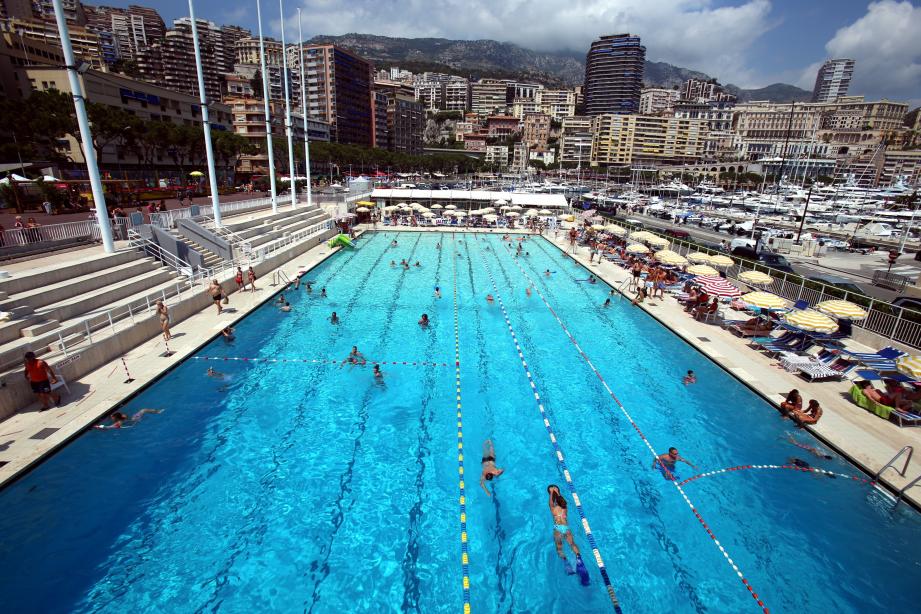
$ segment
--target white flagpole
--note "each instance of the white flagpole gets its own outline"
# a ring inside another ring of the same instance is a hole
[[[301,101],[301,110],[303,117],[305,166],[307,185],[307,203],[308,207],[312,206],[312,185],[310,165],[308,127],[308,120],[306,90],[305,71],[303,48],[303,40],[301,18],[301,9],[297,8],[298,16],[300,75]]]
[[[285,115],[285,124],[288,148],[289,160],[289,181],[291,192],[291,200],[292,208],[295,208],[297,203],[295,178],[296,174],[296,169],[294,161],[293,134],[291,118],[289,78],[287,64],[287,50],[285,40],[285,20],[283,4],[283,0],[279,0],[279,6],[281,25],[282,59],[283,63],[283,71],[282,75],[284,83],[285,105],[286,110]]]
[[[272,141],[272,135],[270,111],[269,88],[269,76],[267,72],[261,16],[261,9],[260,0],[256,0],[261,66],[263,86],[265,121],[269,170],[272,209],[273,213],[277,213],[278,208],[274,161],[274,155]]]

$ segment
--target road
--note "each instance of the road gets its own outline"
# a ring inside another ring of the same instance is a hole
[[[883,251],[865,255],[854,253],[832,251],[818,258],[807,258],[784,254],[796,272],[805,277],[820,276],[831,276],[844,278],[856,284],[868,295],[888,302],[901,294],[872,284],[873,272],[879,270],[886,271],[888,267],[887,252]],[[716,245],[723,241],[729,242],[735,236],[708,229],[704,229],[694,225],[676,224],[670,221],[634,213],[617,215],[620,220],[635,219],[642,222],[648,228],[663,230],[673,228],[687,231],[694,240]],[[914,260],[913,254],[903,254],[890,271],[906,277],[914,284],[921,273],[921,262]]]

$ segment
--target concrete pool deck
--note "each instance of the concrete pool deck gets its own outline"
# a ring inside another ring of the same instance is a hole
[[[314,267],[342,248],[328,248],[324,240],[261,276],[257,292],[233,292],[222,316],[217,316],[212,305],[170,327],[174,338],[169,343],[170,356],[164,356],[166,348],[160,335],[130,350],[119,359],[108,363],[75,381],[67,381],[72,394],[63,393],[62,406],[39,412],[37,402],[0,423],[0,488],[18,477],[115,409],[120,404],[188,357],[227,326],[232,326],[265,302],[281,288],[281,284],[271,286],[275,272],[282,271],[293,280],[298,270]],[[133,381],[126,384],[126,365]]]
[[[75,382],[68,382],[73,394],[66,398],[67,405],[41,413],[34,409],[19,413],[0,424],[0,487],[24,472],[110,412],[122,402],[187,357],[224,327],[234,324],[267,300],[280,286],[270,287],[271,273],[282,269],[292,279],[297,269],[314,267],[337,251],[321,243],[263,276],[259,293],[233,293],[230,306],[237,311],[218,317],[210,307],[172,327],[177,340],[169,345],[174,354],[166,359],[162,339],[158,337],[131,350],[124,357],[134,381],[124,385],[125,373],[121,360],[111,362]],[[816,398],[825,410],[821,422],[807,429],[872,476],[906,444],[921,449],[921,428],[901,428],[854,405],[848,396],[849,382],[810,383],[782,369],[777,361],[747,347],[745,342],[717,325],[699,322],[690,317],[672,297],[646,301],[640,307],[777,407],[790,389],[798,388],[805,399]],[[627,271],[611,263],[588,263],[588,249],[582,247],[572,256],[615,289],[628,277]],[[895,470],[887,470],[881,480],[895,490],[900,489],[921,472],[921,463],[914,459],[903,479]],[[378,227],[382,231],[451,232],[445,228]],[[920,486],[905,493],[906,499],[921,508],[921,490]],[[556,241],[546,237],[563,252],[567,253],[566,239],[561,231]],[[505,230],[467,229],[459,227],[456,232],[483,232],[501,235]],[[855,350],[868,351],[877,349],[854,345]],[[781,420],[779,413],[764,418]]]

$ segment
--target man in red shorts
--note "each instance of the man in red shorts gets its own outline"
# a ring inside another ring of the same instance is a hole
[[[61,401],[61,395],[52,392],[51,385],[57,382],[57,378],[49,365],[43,360],[37,359],[35,353],[30,351],[24,355],[24,362],[25,370],[24,375],[31,385],[33,392],[37,395],[43,406],[41,412],[50,409],[50,403],[53,399],[55,405],[59,405]]]

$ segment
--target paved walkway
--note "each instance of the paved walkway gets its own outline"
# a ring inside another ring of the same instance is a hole
[[[64,396],[64,405],[44,412],[38,412],[38,403],[0,423],[0,486],[68,441],[109,413],[120,403],[192,353],[226,326],[234,324],[271,297],[280,287],[270,287],[273,272],[281,269],[292,279],[299,270],[316,266],[334,252],[324,242],[263,276],[258,292],[238,292],[231,295],[230,304],[219,318],[211,306],[170,328],[174,338],[168,343],[173,355],[165,357],[166,350],[162,337],[158,336],[127,352],[123,357],[134,381],[126,383],[125,365],[119,360],[111,362],[74,382],[67,382],[73,394]],[[73,258],[73,252],[62,256]]]

